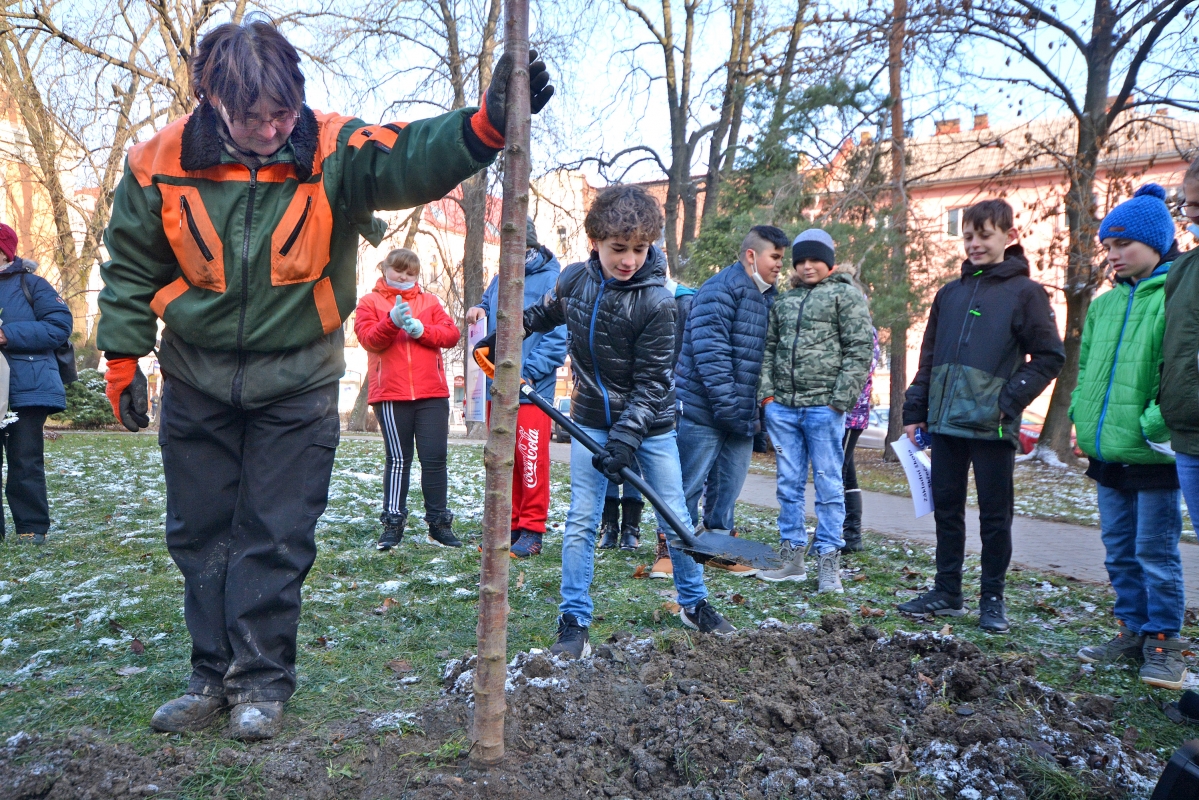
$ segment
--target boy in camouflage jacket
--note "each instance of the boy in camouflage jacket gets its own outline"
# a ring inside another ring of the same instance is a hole
[[[758,575],[766,581],[800,581],[807,577],[803,561],[808,539],[804,521],[806,479],[810,460],[815,474],[817,528],[814,541],[818,562],[818,591],[842,593],[839,564],[845,508],[841,472],[843,459],[842,440],[846,411],[854,405],[868,377],[873,353],[873,327],[866,299],[848,274],[835,271],[834,240],[823,230],[811,229],[799,235],[793,243],[793,288],[776,300],[770,315],[758,393],[759,400],[765,407],[766,425],[777,454],[777,496],[780,507],[779,526],[784,566]]]

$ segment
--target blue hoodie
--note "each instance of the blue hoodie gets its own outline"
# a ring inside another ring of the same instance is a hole
[[[10,366],[9,408],[43,407],[58,411],[66,408],[65,392],[54,351],[68,340],[73,329],[73,318],[65,302],[48,282],[34,273],[32,263],[18,257],[0,273],[0,326],[8,342],[1,350]],[[32,307],[21,287],[21,274],[34,301]]]
[[[557,368],[563,366],[567,352],[566,326],[559,326],[550,332],[532,334],[524,339],[522,350],[522,376],[540,396],[552,403],[554,399]],[[541,246],[526,255],[523,307],[526,308],[541,301],[556,285],[561,269],[560,263],[548,248]],[[498,275],[486,289],[479,306],[487,313],[488,333],[496,331],[496,314],[498,303]],[[491,380],[487,381],[487,399],[490,400]],[[522,397],[521,403],[530,402]]]

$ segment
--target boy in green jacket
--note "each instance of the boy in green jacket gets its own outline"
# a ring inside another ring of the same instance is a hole
[[[1140,674],[1143,683],[1178,690],[1187,676],[1180,633],[1185,605],[1183,573],[1179,549],[1181,518],[1179,483],[1167,429],[1157,402],[1161,371],[1166,276],[1176,254],[1174,222],[1164,201],[1165,189],[1149,183],[1105,217],[1098,231],[1116,279],[1112,290],[1095,298],[1088,310],[1081,343],[1079,374],[1069,413],[1076,425],[1078,446],[1091,458],[1087,475],[1096,481],[1107,570],[1116,596],[1114,612],[1121,630],[1107,643],[1080,649],[1078,657],[1089,664],[1125,660],[1143,663]]]

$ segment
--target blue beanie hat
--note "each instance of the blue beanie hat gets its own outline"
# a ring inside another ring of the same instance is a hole
[[[1131,199],[1116,206],[1103,220],[1099,229],[1098,238],[1102,241],[1108,238],[1119,238],[1142,242],[1163,256],[1170,250],[1175,238],[1176,231],[1174,221],[1165,202],[1166,190],[1156,183],[1149,183],[1139,188]]]

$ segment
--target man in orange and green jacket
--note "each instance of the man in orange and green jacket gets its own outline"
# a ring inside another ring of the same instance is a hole
[[[116,414],[130,431],[147,426],[145,381],[136,360],[155,348],[160,318],[164,324],[157,354],[165,377],[159,435],[167,489],[166,537],[169,551],[185,578],[185,617],[192,640],[192,672],[186,694],[161,706],[150,724],[163,732],[207,728],[229,707],[233,738],[267,739],[281,730],[283,703],[294,693],[296,643],[301,586],[315,558],[315,524],[325,507],[339,429],[338,380],[344,371],[342,323],[356,305],[356,261],[359,236],[378,246],[386,230],[373,211],[409,207],[441,198],[464,179],[486,167],[504,145],[504,102],[513,61],[507,53],[499,60],[482,109],[465,109],[409,124],[370,125],[351,117],[314,112],[304,104],[303,79],[295,49],[268,22],[217,26],[202,39],[190,63],[198,108],[130,150],[104,239],[111,259],[103,265],[98,346],[106,352],[108,395]],[[539,111],[552,94],[545,67],[532,52],[529,70],[533,110]]]

